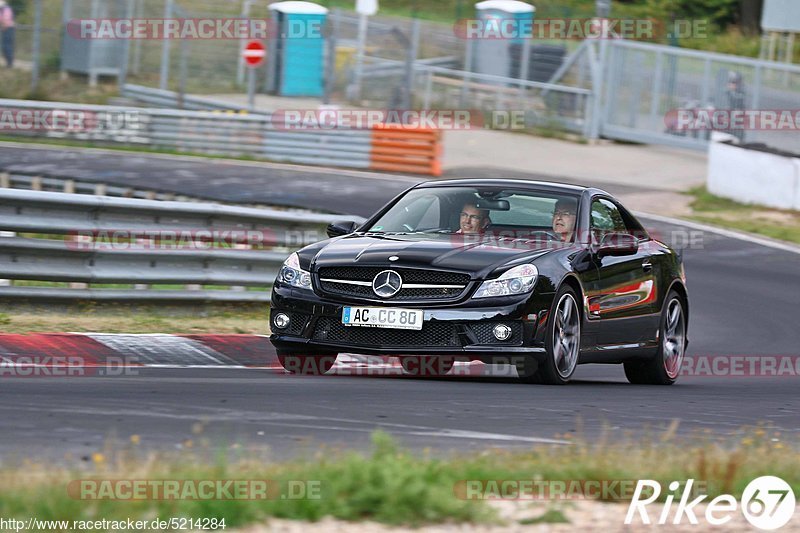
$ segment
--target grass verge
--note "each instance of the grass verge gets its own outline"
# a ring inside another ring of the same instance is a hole
[[[0,69],[0,98],[40,100],[100,105],[108,104],[109,98],[119,95],[119,91],[116,83],[105,81],[99,82],[96,87],[91,87],[85,77],[72,76],[62,79],[58,71],[43,72],[36,90],[31,90],[31,72],[16,68],[14,69]]]
[[[136,145],[124,145],[91,141],[64,139],[7,135],[0,135],[0,142],[9,142],[68,147],[81,148],[96,148],[124,152],[149,153],[167,155],[198,157],[210,159],[225,159],[241,161],[270,162],[270,160],[247,155],[233,155],[202,153],[202,152],[181,151],[170,149]]]
[[[696,187],[687,192],[695,198],[690,205],[694,213],[689,218],[701,222],[723,227],[757,234],[772,238],[800,244],[800,212],[788,210],[781,210],[755,205],[747,205],[713,195],[707,191],[705,187]]]
[[[269,334],[268,306],[264,304],[216,305],[200,310],[196,307],[183,309],[115,304],[99,304],[87,303],[56,311],[34,308],[19,310],[15,303],[15,310],[6,309],[0,313],[0,333],[12,333],[95,332],[137,334],[142,333],[191,334]]]
[[[485,501],[500,494],[481,492],[486,498],[467,499],[458,488],[468,480],[631,480],[650,478],[667,485],[670,481],[692,479],[705,482],[707,495],[731,494],[738,498],[749,481],[759,476],[779,473],[796,491],[800,490],[800,455],[786,448],[779,435],[756,427],[746,432],[738,442],[722,445],[700,437],[688,443],[673,441],[674,427],[663,434],[622,444],[609,436],[569,445],[539,445],[525,451],[488,450],[484,453],[442,459],[401,450],[392,438],[383,432],[374,433],[372,453],[332,452],[317,455],[313,460],[270,463],[251,450],[208,451],[213,460],[196,458],[187,452],[177,457],[156,456],[143,451],[143,444],[135,434],[125,446],[99,452],[73,468],[28,463],[0,470],[0,517],[87,520],[151,519],[158,517],[224,518],[227,528],[262,522],[271,517],[315,521],[327,516],[346,521],[373,521],[393,525],[420,525],[448,522],[488,523],[500,521],[496,509]],[[80,499],[80,492],[66,490],[71,480],[270,480],[269,498],[256,500],[208,499],[141,499],[136,501],[108,499]],[[537,517],[527,518],[518,523],[563,522],[567,519],[563,513],[552,509]],[[314,488],[315,497],[288,497],[288,486],[301,483]],[[200,454],[202,446],[197,446],[191,454]]]

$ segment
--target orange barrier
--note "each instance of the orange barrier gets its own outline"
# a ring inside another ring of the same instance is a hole
[[[370,169],[375,170],[421,174],[440,176],[442,172],[441,168],[442,134],[441,130],[432,128],[421,128],[413,126],[398,124],[381,124],[373,127],[372,131],[370,161]]]

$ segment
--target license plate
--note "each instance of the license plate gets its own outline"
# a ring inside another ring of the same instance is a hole
[[[419,310],[392,308],[370,307],[344,307],[342,317],[342,323],[346,326],[378,327],[385,328],[402,329],[421,330],[423,325],[423,311]]]

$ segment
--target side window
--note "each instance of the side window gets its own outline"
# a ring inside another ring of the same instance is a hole
[[[603,199],[597,199],[592,202],[591,217],[591,223],[592,235],[597,243],[601,240],[605,234],[615,232],[623,232],[627,233],[628,229],[618,208],[610,201]]]

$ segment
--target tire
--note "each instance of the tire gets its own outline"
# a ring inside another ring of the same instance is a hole
[[[542,383],[554,385],[563,385],[569,382],[577,366],[580,353],[581,337],[581,315],[578,298],[574,290],[567,285],[562,285],[556,295],[548,320],[545,342],[546,356],[539,366],[537,374]]]
[[[515,357],[514,362],[518,375],[518,379],[524,383],[535,384],[541,384],[542,380],[539,371],[539,363],[534,357],[526,355]]]
[[[687,325],[685,307],[683,301],[676,291],[670,291],[662,308],[659,330],[659,346],[653,357],[643,362],[630,361],[624,364],[625,374],[629,382],[633,384],[672,385],[677,381],[685,354]]]
[[[280,363],[286,371],[292,374],[307,375],[323,375],[329,371],[333,366],[337,358],[337,354],[304,354],[296,352],[277,351],[277,357]]]
[[[432,357],[420,356],[418,357],[400,357],[400,362],[403,368],[405,374],[418,377],[429,376],[444,376],[454,367],[455,358],[448,356]]]

